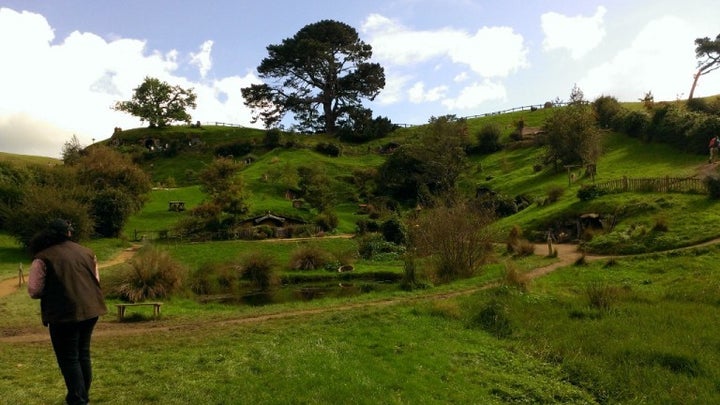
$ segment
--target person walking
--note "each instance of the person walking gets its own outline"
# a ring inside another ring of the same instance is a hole
[[[717,160],[719,150],[720,146],[720,135],[714,135],[710,140],[709,145],[709,149],[710,155],[708,161],[708,163],[715,163]]]
[[[69,221],[62,219],[55,219],[49,223],[48,227],[34,236],[28,245],[33,258],[28,277],[28,293],[32,299],[40,299],[42,324],[48,327],[53,349],[67,389],[66,400],[67,404],[89,404],[89,392],[92,380],[92,369],[90,351],[90,342],[92,333],[99,316],[108,313],[100,286],[96,257],[92,250],[71,240],[74,229]]]

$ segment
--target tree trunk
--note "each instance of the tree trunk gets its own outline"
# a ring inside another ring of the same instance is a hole
[[[694,95],[694,93],[698,80],[701,75],[701,70],[697,70],[699,71],[693,75],[695,77],[694,78],[690,92],[688,97],[688,101],[692,100]]]

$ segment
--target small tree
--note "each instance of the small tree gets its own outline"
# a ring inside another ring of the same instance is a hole
[[[416,200],[431,196],[436,196],[451,192],[455,189],[458,179],[467,165],[466,150],[470,144],[466,120],[452,115],[438,117],[432,117],[427,125],[423,127],[420,142],[402,146],[389,157],[380,167],[378,171],[378,184],[381,192],[403,200]]]
[[[62,150],[62,159],[64,164],[69,166],[77,163],[81,157],[84,147],[81,145],[79,140],[76,135],[73,135],[70,140],[64,143]]]
[[[229,158],[219,158],[214,160],[212,164],[198,174],[201,182],[201,190],[210,196],[212,203],[220,207],[222,211],[234,216],[242,214],[248,211],[247,200],[247,192],[243,178],[237,174],[242,166],[237,162]]]
[[[315,165],[313,166],[302,166],[297,169],[299,178],[298,185],[301,191],[301,194],[305,201],[320,212],[331,210],[335,205],[335,196],[330,185],[330,178],[321,167]]]
[[[149,176],[129,159],[129,157],[103,145],[94,145],[86,150],[75,166],[77,170],[77,178],[79,183],[86,186],[89,190],[87,198],[92,206],[92,212],[96,219],[96,232],[108,237],[118,236],[120,231],[131,215],[141,209],[151,189],[151,182]]]
[[[565,165],[596,163],[601,151],[601,140],[593,111],[587,103],[582,100],[582,92],[574,87],[569,105],[558,110],[546,120],[545,127],[547,144],[546,161],[557,165],[558,162]]]
[[[489,211],[476,208],[464,201],[455,202],[451,201],[447,203],[438,203],[436,207],[421,211],[408,225],[410,246],[410,250],[420,257],[429,257],[434,265],[434,274],[438,281],[445,282],[460,278],[470,277],[476,274],[492,252],[492,235],[488,227],[495,216]]]
[[[141,85],[134,89],[134,95],[130,101],[116,102],[114,110],[126,112],[148,122],[151,128],[166,126],[173,122],[184,122],[189,124],[192,118],[187,109],[196,107],[196,96],[192,89],[185,89],[178,86],[172,86],[167,83],[156,78],[146,77]]]

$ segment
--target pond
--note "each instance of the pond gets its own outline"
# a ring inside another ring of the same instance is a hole
[[[292,302],[307,301],[323,298],[335,298],[352,297],[375,291],[390,291],[399,289],[398,283],[393,281],[356,280],[352,282],[343,281],[337,282],[289,284],[264,292],[253,292],[235,295],[231,294],[201,297],[201,302],[216,302],[255,306],[259,306]]]

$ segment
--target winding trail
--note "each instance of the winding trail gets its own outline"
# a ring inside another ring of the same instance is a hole
[[[395,297],[359,303],[337,303],[320,308],[282,311],[276,313],[244,316],[217,320],[196,320],[180,324],[176,323],[170,324],[162,321],[135,323],[102,322],[97,325],[93,336],[95,338],[137,335],[148,333],[170,333],[175,330],[190,330],[203,329],[217,325],[249,324],[278,319],[300,318],[323,313],[336,313],[361,308],[381,307],[397,304],[443,299],[467,295],[497,286],[500,282],[494,281],[477,286],[460,290],[427,294],[413,297]],[[562,267],[568,266],[578,261],[583,255],[574,244],[554,244],[554,248],[557,252],[557,261],[545,266],[534,268],[523,275],[529,280],[544,276]],[[47,331],[30,326],[21,330],[0,330],[0,343],[28,343],[50,341]],[[132,258],[139,247],[135,246],[124,251],[109,261],[100,264],[101,268],[125,262]],[[547,244],[535,244],[535,255],[546,256],[548,252]],[[8,284],[12,294],[18,287],[17,277],[1,282],[0,286]],[[681,250],[720,243],[720,238],[695,245],[672,250]],[[614,256],[600,255],[585,255],[585,260],[590,261],[607,259]],[[112,316],[111,310],[106,316]],[[7,294],[0,294],[1,298]]]

